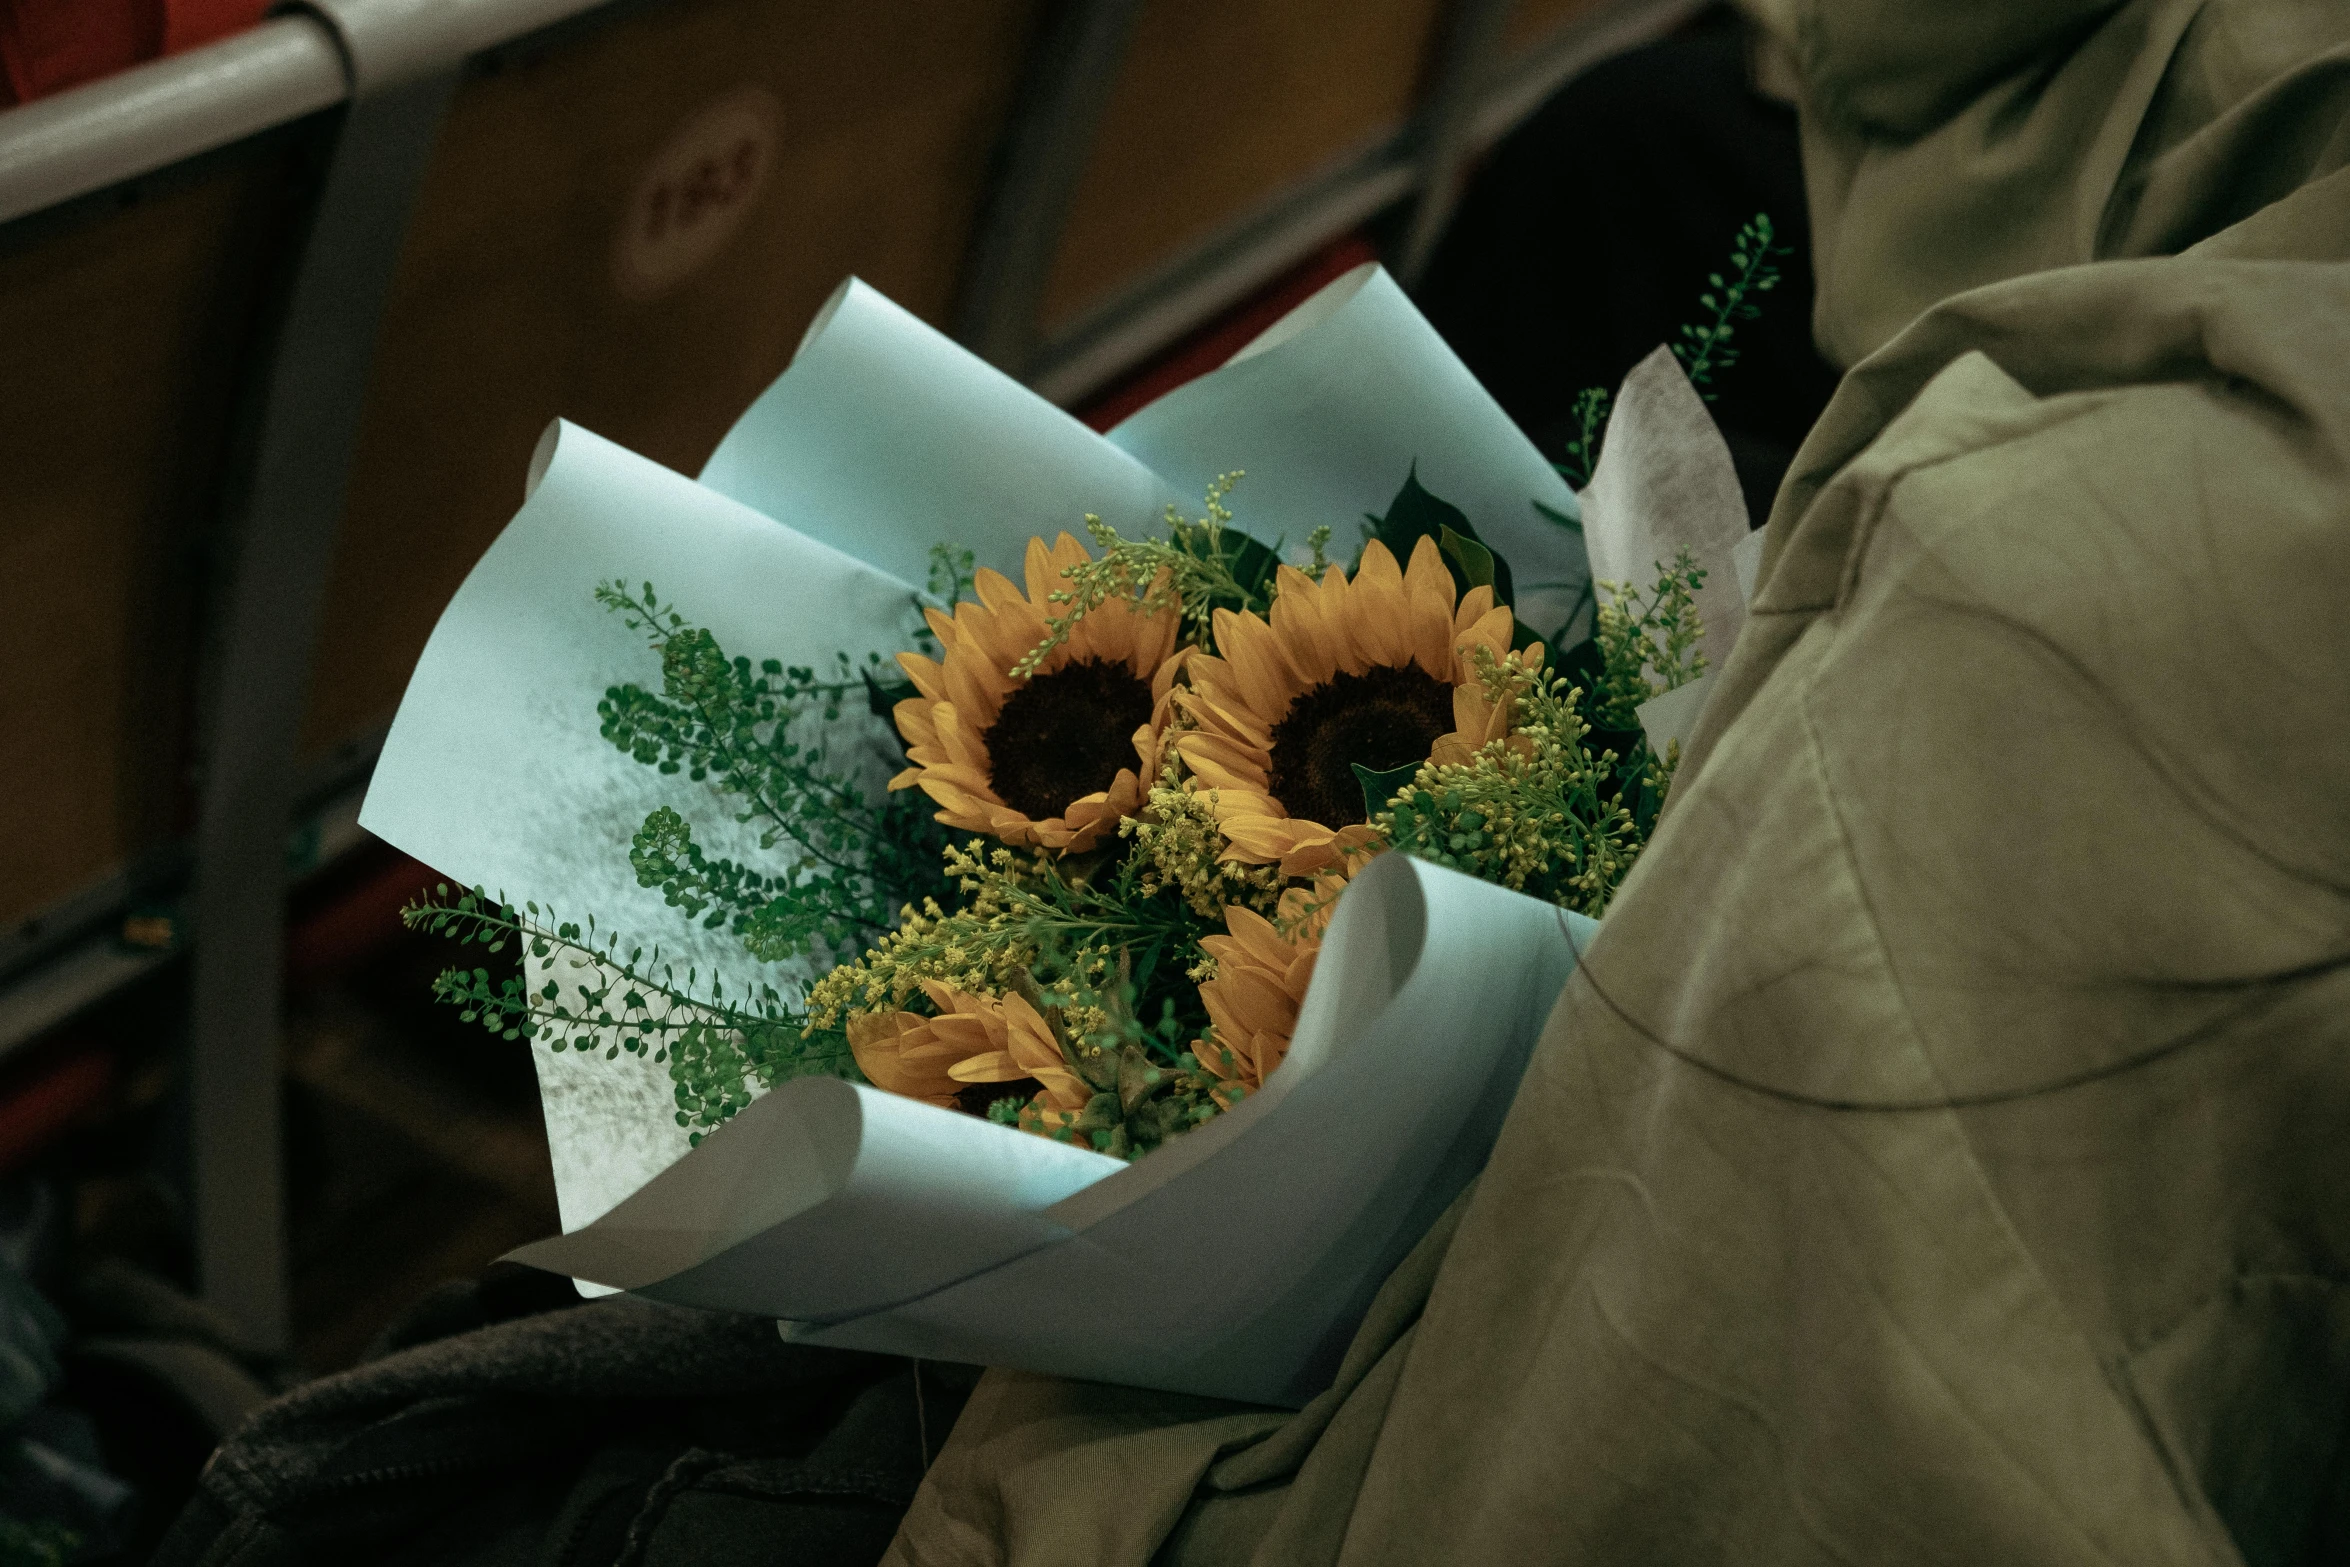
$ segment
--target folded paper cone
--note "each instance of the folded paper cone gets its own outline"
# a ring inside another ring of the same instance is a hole
[[[793,364],[735,426],[696,479],[564,424],[534,457],[525,505],[449,604],[420,661],[377,766],[362,825],[456,881],[514,903],[542,931],[595,914],[595,942],[620,932],[683,982],[748,966],[738,939],[678,914],[633,874],[627,844],[654,807],[676,808],[708,852],[744,860],[769,849],[726,801],[690,796],[598,735],[598,698],[649,675],[645,638],[593,599],[599,584],[648,585],[732,651],[812,667],[905,649],[932,545],[967,547],[981,566],[1015,570],[1029,536],[1077,529],[1090,512],[1132,531],[1237,467],[1236,526],[1273,545],[1384,507],[1415,470],[1515,562],[1519,613],[1544,630],[1587,607],[1583,542],[1544,513],[1572,513],[1576,499],[1383,272],[1368,267],[1334,283],[1242,355],[1099,436],[853,280],[813,324]],[[1370,866],[1341,903],[1284,1065],[1255,1096],[1134,1165],[836,1081],[786,1082],[692,1148],[660,1053],[626,1050],[617,1025],[569,1050],[535,1048],[564,1234],[517,1255],[605,1287],[787,1319],[794,1338],[1000,1363],[1276,1403],[1300,1403],[1322,1384],[1379,1282],[1483,1161],[1538,1029],[1591,928],[1545,904],[1397,857]],[[525,958],[530,990],[575,991],[610,975],[562,951]],[[813,976],[801,965],[760,974],[777,987]],[[879,789],[890,761],[872,745],[870,784]]]
[[[805,1077],[782,1085],[707,1137],[696,1149],[588,1228],[521,1248],[508,1259],[700,1306],[814,1320],[861,1315],[916,1297],[1068,1235],[1047,1213],[1053,1203],[1126,1168],[1119,1160],[838,1079]]]
[[[1320,1391],[1384,1277],[1485,1162],[1540,1029],[1596,924],[1532,899],[1395,854],[1370,865],[1342,895],[1287,1058],[1257,1095],[1132,1166],[1064,1144],[841,1082],[802,1079],[767,1095],[594,1225],[514,1252],[516,1259],[674,1303],[778,1316],[795,1341],[999,1365],[1293,1407]]]

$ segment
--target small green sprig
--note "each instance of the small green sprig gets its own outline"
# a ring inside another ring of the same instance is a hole
[[[972,549],[941,543],[931,545],[925,595],[932,602],[951,611],[953,605],[972,596],[976,574],[976,556]],[[935,649],[936,640],[926,621],[917,616],[910,628],[914,639],[927,648]]]
[[[704,929],[728,929],[761,964],[854,954],[890,930],[897,907],[947,892],[939,857],[948,840],[923,798],[899,792],[873,802],[855,770],[834,765],[824,745],[801,734],[841,724],[857,695],[871,703],[877,657],[861,670],[844,654],[833,674],[728,656],[709,630],[691,625],[651,587],[599,586],[596,598],[645,635],[663,670],[659,694],[631,684],[611,688],[597,707],[605,739],[641,763],[705,786],[736,806],[735,820],[758,827],[760,849],[787,848],[769,871],[706,852],[685,817],[667,805],[650,812],[629,844],[636,879]],[[434,995],[502,1039],[543,1042],[548,1048],[646,1056],[670,1069],[680,1122],[697,1138],[747,1105],[754,1092],[809,1073],[858,1075],[842,1027],[815,1019],[772,981],[741,981],[675,963],[596,925],[566,922],[534,902],[515,909],[477,889],[452,896],[445,886],[403,912],[409,926],[496,954],[514,944],[529,958],[523,977],[494,978],[486,967],[452,967],[435,980]],[[932,590],[956,594],[969,584],[969,552],[933,550]]]
[[[1427,763],[1372,821],[1390,845],[1401,851],[1596,917],[1632,866],[1644,838],[1616,783],[1619,759],[1611,749],[1593,753],[1585,743],[1592,729],[1579,711],[1584,694],[1562,675],[1479,648],[1476,668],[1490,700],[1516,707],[1515,733],[1488,743],[1464,764]]]
[[[1513,734],[1486,744],[1467,764],[1423,765],[1370,821],[1391,847],[1587,914],[1599,915],[1649,839],[1680,755],[1676,744],[1659,757],[1640,730],[1637,706],[1700,675],[1705,667],[1695,595],[1706,578],[1684,550],[1645,595],[1616,583],[1603,583],[1595,646],[1600,659],[1587,691],[1559,673],[1478,650],[1478,673],[1489,700],[1514,709]],[[1591,743],[1595,727],[1619,736],[1623,749]]]
[[[1069,585],[1048,595],[1061,611],[1048,617],[1046,637],[1010,670],[1015,678],[1031,677],[1053,651],[1065,644],[1086,615],[1114,601],[1130,601],[1141,614],[1156,614],[1178,605],[1187,636],[1206,651],[1214,651],[1213,618],[1216,609],[1268,613],[1280,560],[1277,546],[1268,546],[1229,526],[1234,514],[1223,502],[1244,472],[1219,474],[1206,491],[1203,516],[1188,520],[1171,504],[1165,509],[1165,539],[1127,538],[1098,516],[1088,514],[1084,523],[1100,554],[1065,573]],[[1328,563],[1324,553],[1332,531],[1324,525],[1308,537],[1316,579]]]
[[[1130,1161],[1216,1116],[1222,1108],[1214,1096],[1219,1087],[1235,1099],[1239,1092],[1202,1068],[1187,1043],[1199,1030],[1171,1001],[1162,1002],[1156,1022],[1145,1022],[1143,991],[1135,983],[1128,958],[1123,954],[1106,977],[1095,963],[1083,962],[1066,971],[1050,990],[1024,974],[1015,987],[1044,1020],[1071,1072],[1093,1092],[1075,1118],[1051,1131],[1058,1141],[1081,1141],[1099,1152]]]
[[[1732,342],[1737,322],[1755,320],[1762,312],[1756,296],[1773,291],[1781,278],[1775,258],[1791,254],[1792,247],[1775,245],[1775,227],[1767,213],[1758,213],[1740,228],[1730,251],[1731,274],[1711,273],[1698,302],[1704,318],[1680,326],[1670,346],[1691,384],[1708,403],[1718,398],[1715,377],[1735,364],[1740,354]],[[1555,468],[1578,491],[1589,486],[1612,409],[1612,396],[1605,388],[1589,387],[1578,393],[1571,406],[1570,417],[1575,432]]]
[[[632,684],[612,687],[598,705],[603,738],[641,763],[707,786],[739,806],[734,819],[759,827],[758,848],[791,845],[778,870],[767,874],[706,853],[681,815],[666,806],[651,813],[632,841],[631,860],[641,885],[661,890],[667,903],[712,928],[730,928],[762,963],[851,951],[889,930],[897,907],[945,890],[936,868],[946,836],[921,797],[898,792],[874,801],[854,773],[833,764],[823,743],[801,735],[840,724],[850,694],[866,691],[866,680],[844,653],[833,678],[819,679],[814,669],[728,656],[710,631],[690,625],[646,583],[638,593],[617,582],[597,588],[597,598],[645,636],[662,663],[662,690],[657,694]]]
[[[1638,727],[1637,708],[1643,703],[1691,681],[1705,672],[1706,661],[1699,647],[1703,627],[1694,602],[1708,575],[1684,548],[1669,567],[1659,563],[1660,575],[1646,596],[1628,583],[1603,582],[1595,636],[1604,666],[1594,701],[1594,713],[1602,727],[1624,731]]]
[[[460,1017],[507,1041],[529,1040],[555,1051],[601,1051],[607,1060],[629,1053],[669,1066],[679,1121],[695,1140],[748,1104],[753,1092],[805,1074],[858,1076],[842,1030],[808,1028],[806,1017],[774,985],[730,986],[722,976],[688,967],[683,973],[656,947],[626,944],[618,933],[562,920],[537,902],[515,908],[477,888],[454,893],[443,883],[401,912],[407,927],[495,955],[513,948],[527,958],[520,976],[494,977],[486,966],[448,968],[434,981],[434,998],[458,1008]]]
[[[1682,326],[1672,348],[1690,382],[1709,403],[1718,395],[1712,383],[1715,373],[1736,364],[1740,352],[1732,343],[1737,322],[1756,319],[1762,311],[1752,296],[1773,291],[1781,276],[1773,258],[1791,253],[1791,247],[1775,246],[1775,230],[1768,213],[1759,213],[1740,228],[1730,253],[1731,274],[1711,273],[1708,277],[1709,288],[1698,300],[1710,319]]]
[[[1577,395],[1570,415],[1577,433],[1566,445],[1563,460],[1553,466],[1577,491],[1587,488],[1598,459],[1600,444],[1611,410],[1612,394],[1602,387],[1589,387]],[[1546,514],[1567,525],[1568,519],[1543,507]]]
[[[807,997],[811,1027],[836,1027],[855,1013],[895,1009],[928,1010],[921,985],[932,980],[975,994],[1002,995],[1025,973],[1051,973],[1057,989],[1103,983],[1120,964],[1144,1005],[1155,1012],[1171,1005],[1185,1027],[1200,1028],[1206,1020],[1194,986],[1185,981],[1201,937],[1222,929],[1221,917],[1195,910],[1175,885],[1154,878],[1143,855],[1060,859],[974,843],[949,845],[941,863],[958,896],[904,909],[897,928],[813,983]]]

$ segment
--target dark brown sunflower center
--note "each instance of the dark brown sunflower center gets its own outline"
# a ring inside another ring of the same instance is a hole
[[[1426,760],[1435,740],[1452,730],[1452,688],[1413,664],[1402,668],[1378,667],[1361,674],[1341,674],[1299,696],[1271,733],[1269,789],[1292,816],[1334,827],[1361,823],[1368,818],[1354,764],[1383,772]]]
[[[985,1117],[996,1102],[1008,1097],[1024,1103],[1040,1091],[1042,1084],[1033,1077],[1008,1081],[965,1084],[955,1095],[957,1108],[969,1115]]]
[[[1138,765],[1131,736],[1150,719],[1152,701],[1149,685],[1125,665],[1083,659],[1039,675],[1007,697],[995,722],[985,734],[994,791],[1005,803],[1034,821],[1061,816],[1072,801],[1107,788],[1121,769]]]

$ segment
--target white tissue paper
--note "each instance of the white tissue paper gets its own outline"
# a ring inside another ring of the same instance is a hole
[[[931,544],[951,541],[1014,573],[1030,535],[1078,531],[1090,512],[1131,533],[1238,467],[1237,524],[1269,542],[1384,510],[1411,468],[1514,564],[1522,618],[1550,632],[1584,593],[1583,540],[1539,515],[1535,502],[1572,515],[1577,500],[1379,268],[1366,266],[1332,284],[1230,362],[1098,436],[859,283],[846,283],[810,329],[794,361],[690,480],[568,423],[549,429],[522,509],[457,592],[421,657],[375,772],[361,823],[457,883],[540,904],[545,924],[595,913],[686,966],[746,966],[734,938],[685,923],[630,871],[629,836],[656,805],[680,809],[711,853],[745,854],[751,830],[600,739],[595,705],[608,687],[647,677],[647,644],[591,596],[601,582],[650,583],[729,648],[808,666],[907,647]],[[1359,876],[1334,915],[1289,1055],[1262,1092],[1134,1165],[836,1080],[796,1080],[765,1096],[689,1151],[665,1068],[641,1057],[536,1050],[564,1234],[516,1254],[600,1287],[778,1317],[797,1340],[1009,1365],[1294,1406],[1319,1390],[1382,1278],[1482,1163],[1535,1036],[1594,925],[1533,900],[1391,855]],[[1635,498],[1657,482],[1628,452],[1661,397],[1635,397],[1629,382],[1601,475]],[[530,984],[579,981],[533,965]]]
[[[1644,594],[1684,548],[1708,576],[1696,599],[1707,673],[1640,706],[1639,717],[1653,749],[1662,754],[1671,741],[1685,741],[1745,621],[1750,571],[1738,554],[1751,535],[1748,514],[1727,443],[1670,349],[1660,347],[1633,368],[1615,398],[1599,460],[1580,501],[1591,572],[1596,580],[1628,583]]]

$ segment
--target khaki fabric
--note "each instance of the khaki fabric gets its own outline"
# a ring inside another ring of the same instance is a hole
[[[2319,175],[2186,253],[2020,275],[1941,303],[1849,375],[1778,499],[1751,622],[1720,679],[1659,832],[1554,1015],[1482,1179],[1388,1284],[1331,1394],[1296,1416],[991,1373],[916,1500],[889,1559],[901,1565],[1575,1563],[2319,1564],[2350,1560],[2350,171]]]
[[[1802,131],[1816,270],[1815,338],[1829,361],[1847,367],[1875,352],[1931,305],[1965,290],[2042,270],[2096,261],[2173,254],[2350,161],[2350,3],[2337,0],[1861,0],[1763,0],[1758,10],[1795,53],[1804,84]]]

